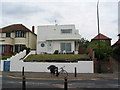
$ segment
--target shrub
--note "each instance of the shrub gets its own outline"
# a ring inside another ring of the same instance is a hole
[[[112,57],[119,61],[120,63],[120,45],[119,45],[114,49],[113,50]]]
[[[30,52],[30,48],[26,48],[26,54],[28,54]]]
[[[30,48],[28,48],[24,46],[22,47],[22,51],[25,50],[26,50],[26,55],[30,52]]]
[[[59,50],[55,50],[54,54],[58,54],[59,52]]]
[[[99,47],[98,41],[94,42],[96,41],[89,43],[89,45],[95,52],[95,57],[98,59],[105,60],[109,60],[109,58],[112,53],[112,49],[109,45],[104,42],[100,41],[100,45]]]
[[[6,59],[11,57],[13,55],[4,55],[6,56],[2,56],[2,60],[6,60]]]

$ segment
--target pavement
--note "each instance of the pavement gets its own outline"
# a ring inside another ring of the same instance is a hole
[[[120,74],[120,73],[78,73],[76,78],[74,73],[69,73],[67,78],[70,80],[118,80],[118,76],[120,76],[120,75],[117,74]],[[52,80],[60,80],[65,78],[62,77],[57,77],[54,75],[50,76],[52,75],[48,72],[25,72],[24,74],[26,79],[41,79],[45,80],[43,79]],[[13,78],[22,78],[22,73],[20,72],[2,72],[2,76],[5,76]]]

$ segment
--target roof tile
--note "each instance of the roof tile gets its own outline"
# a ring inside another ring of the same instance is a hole
[[[7,32],[11,32],[20,30],[28,32],[31,32],[36,35],[35,33],[34,33],[29,29],[23,25],[21,24],[12,24],[14,25],[5,26],[7,27],[0,28],[0,32],[6,33]]]
[[[102,40],[110,40],[112,39],[102,34],[99,34],[99,37],[98,35],[93,38],[92,40],[96,40],[100,38]]]

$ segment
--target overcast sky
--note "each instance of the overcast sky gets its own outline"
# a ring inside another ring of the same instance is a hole
[[[2,0],[0,4],[0,22],[0,28],[13,24],[22,24],[31,29],[33,25],[34,26],[36,27],[40,25],[54,25],[55,23],[54,21],[56,20],[58,25],[70,24],[74,24],[77,30],[78,29],[81,36],[89,40],[90,40],[97,35],[97,13],[96,15],[97,8],[96,8],[98,0],[6,0]],[[101,33],[111,38],[112,38],[112,44],[116,42],[118,39],[117,34],[118,36],[118,1],[120,0],[99,0],[100,1],[99,6],[100,27],[100,33]],[[37,32],[37,30],[34,31]]]

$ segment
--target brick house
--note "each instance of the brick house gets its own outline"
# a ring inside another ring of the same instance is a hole
[[[34,32],[34,26],[32,27],[32,31],[30,30],[22,24],[12,24],[14,25],[7,26],[0,29],[0,54],[5,55],[11,55],[12,53],[21,51],[24,46],[31,49],[36,49],[36,42],[37,36]]]
[[[96,36],[92,39],[91,38],[91,42],[100,40],[101,41],[105,42],[109,45],[111,46],[111,41],[112,39],[100,33],[100,34]]]

